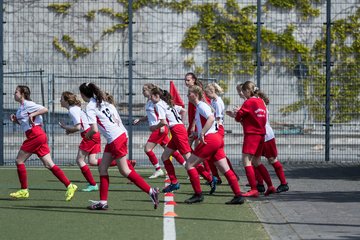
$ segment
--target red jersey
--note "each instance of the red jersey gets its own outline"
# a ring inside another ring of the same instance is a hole
[[[237,113],[235,119],[237,121],[242,123],[244,131],[244,134],[252,134],[265,135],[266,133],[266,129],[265,127],[267,119],[267,112],[266,107],[264,102],[261,98],[255,97],[251,97],[245,101],[240,109]]]
[[[188,105],[188,124],[189,122],[188,129],[188,133],[190,133],[189,131],[193,122],[195,119],[196,110],[196,106],[193,103],[189,102]],[[210,98],[205,95],[207,94],[203,94],[203,98],[207,103],[211,104],[211,100]]]

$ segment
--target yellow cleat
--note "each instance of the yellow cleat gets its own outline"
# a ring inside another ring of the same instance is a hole
[[[17,199],[24,199],[29,198],[29,193],[28,189],[19,189],[21,190],[16,191],[18,192],[10,193],[10,197]]]
[[[70,201],[73,197],[78,187],[74,184],[70,183],[72,184],[68,185],[66,193],[65,192],[66,201]]]

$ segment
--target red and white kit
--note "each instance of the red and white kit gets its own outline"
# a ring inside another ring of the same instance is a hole
[[[224,132],[223,121],[224,117],[225,107],[224,103],[221,97],[218,96],[216,99],[211,99],[211,105],[214,109],[215,111],[214,116],[215,114],[215,118],[220,118],[218,124],[219,122],[218,130],[219,134],[223,136],[224,138],[225,130]]]
[[[170,141],[167,146],[171,149],[176,150],[178,150],[182,155],[192,151],[191,150],[191,149],[188,142],[188,138],[186,129],[184,124],[182,121],[180,116],[178,112],[175,108],[170,107],[165,101],[161,100],[159,102],[155,104],[155,111],[158,115],[158,119],[160,120],[164,119],[167,121],[172,137]]]
[[[150,142],[162,145],[167,145],[170,140],[168,136],[168,128],[164,127],[162,132],[160,129],[153,131],[149,137],[148,142]],[[156,125],[160,122],[158,118],[158,114],[155,110],[155,106],[151,100],[148,100],[145,107],[146,112],[148,121],[150,127]]]
[[[101,150],[101,142],[100,133],[95,133],[92,137],[92,139],[89,139],[85,138],[85,134],[90,130],[90,127],[86,113],[78,106],[74,105],[76,106],[70,106],[69,111],[69,115],[72,121],[73,125],[75,125],[80,124],[81,126],[80,132],[82,137],[82,140],[79,146],[80,149],[91,154],[95,154],[100,152]]]
[[[21,147],[23,151],[36,154],[40,157],[44,156],[50,152],[47,142],[47,137],[45,133],[41,127],[43,123],[43,119],[41,115],[36,116],[33,120],[33,124],[30,123],[29,118],[30,114],[44,108],[42,105],[39,105],[32,101],[25,100],[20,106],[16,113],[17,120],[21,127],[21,129],[25,134],[27,138],[23,143]]]

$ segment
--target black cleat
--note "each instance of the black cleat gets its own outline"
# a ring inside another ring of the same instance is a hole
[[[235,196],[234,198],[224,204],[243,204],[245,200],[243,200],[245,199],[241,197],[243,196]]]
[[[215,184],[220,185],[222,184],[222,181],[219,177],[217,180],[217,183]]]
[[[277,187],[276,192],[278,193],[285,192],[289,190],[289,187],[287,183],[286,184],[282,184]]]
[[[104,204],[100,202],[93,202],[93,204],[87,207],[87,209],[92,210],[107,210],[108,208],[108,204]]]
[[[201,202],[205,199],[204,198],[202,194],[194,194],[192,197],[184,201],[185,203],[190,204]]]
[[[214,193],[216,189],[217,180],[219,180],[214,176],[213,175],[212,180],[209,184],[209,185],[211,188],[209,193],[210,195]]]
[[[263,184],[257,184],[257,189],[259,193],[264,193],[265,192],[265,188]]]

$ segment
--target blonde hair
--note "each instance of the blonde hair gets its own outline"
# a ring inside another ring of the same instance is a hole
[[[208,88],[212,87],[215,91],[215,92],[217,95],[222,94],[224,93],[223,89],[218,84],[214,82],[207,84],[206,88]]]

